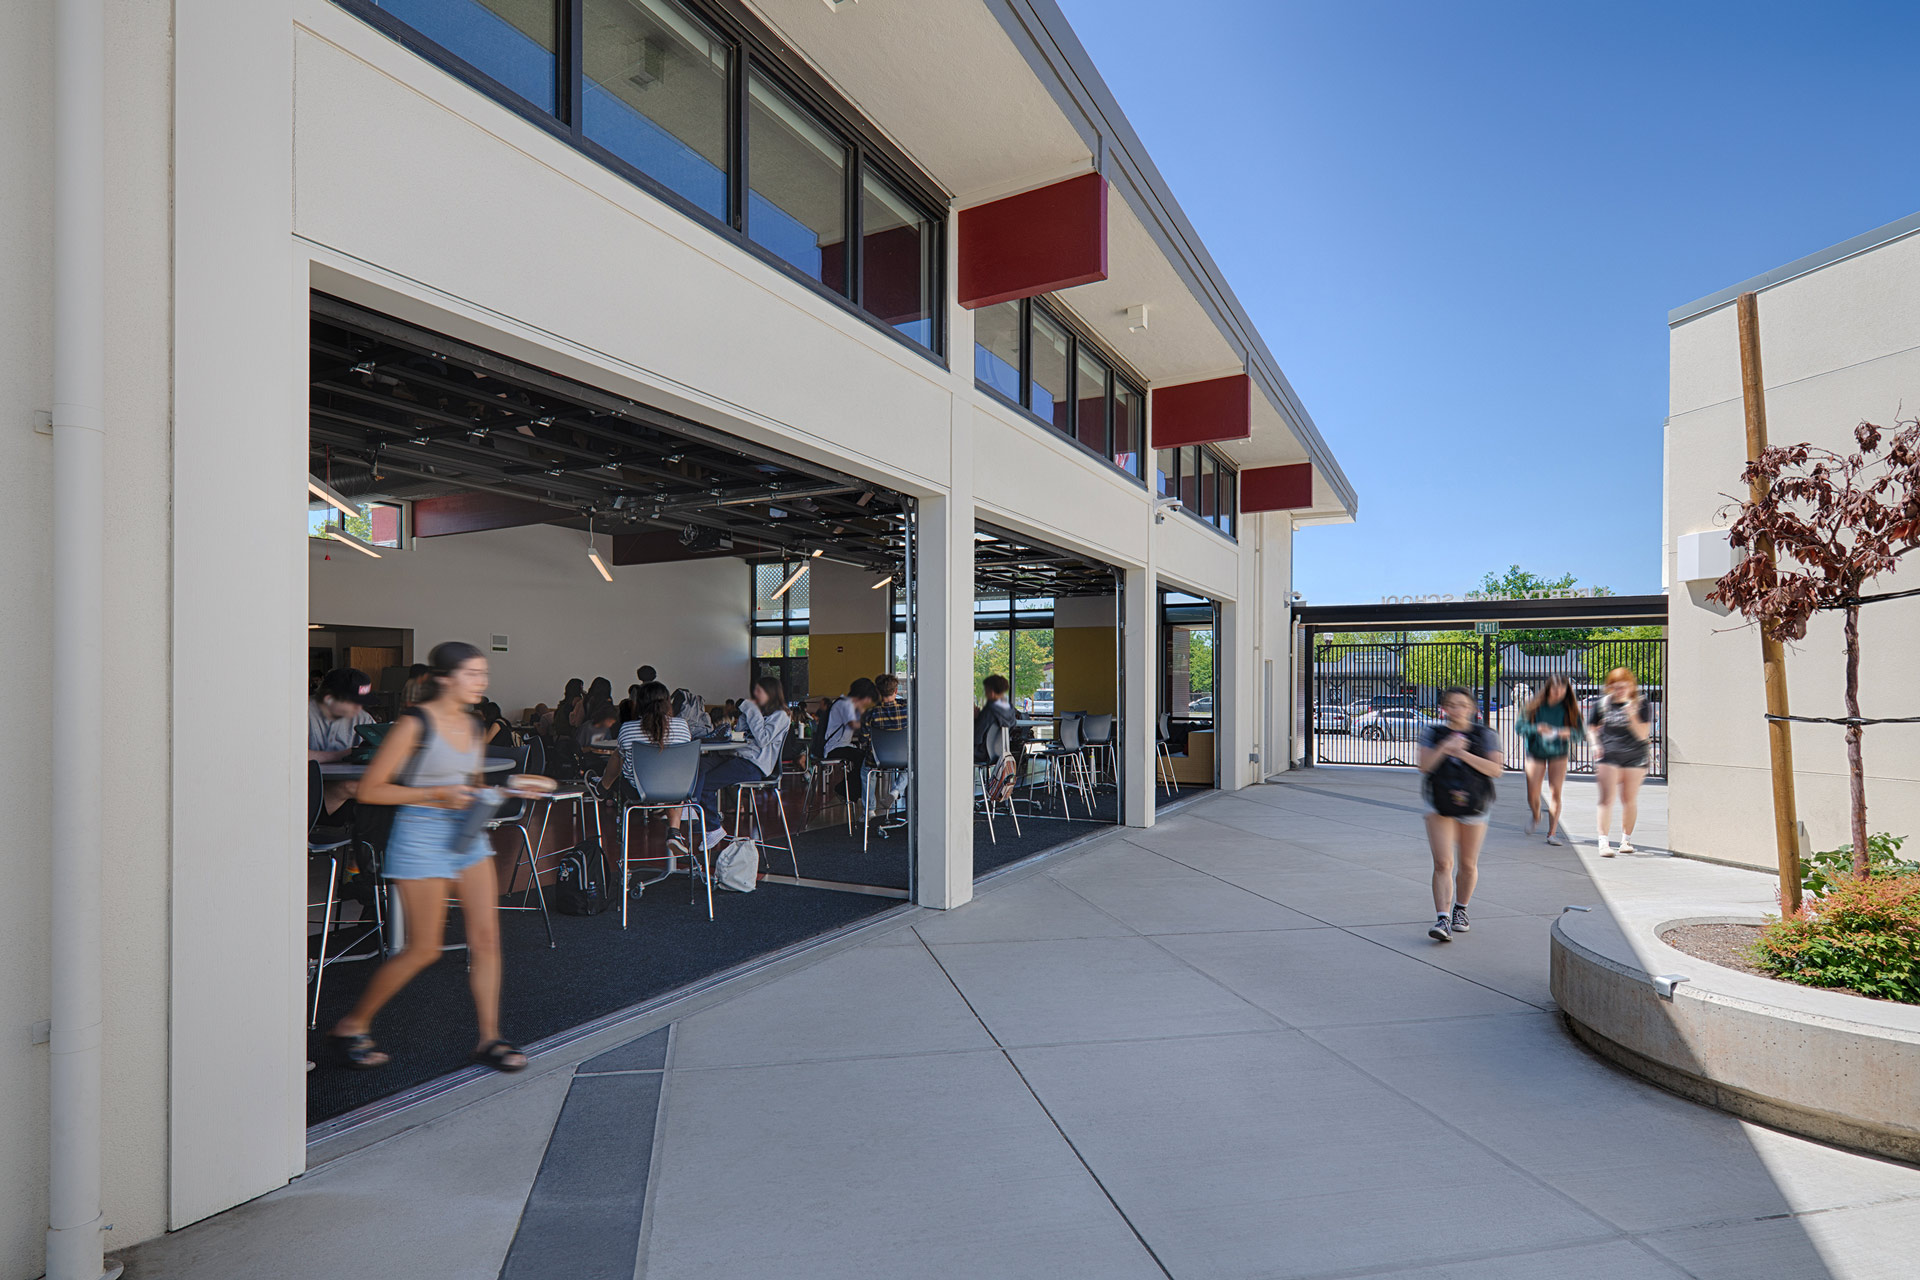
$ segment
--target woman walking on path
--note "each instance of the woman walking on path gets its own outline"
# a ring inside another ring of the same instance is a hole
[[[1573,737],[1583,721],[1579,702],[1570,682],[1561,674],[1550,675],[1541,690],[1522,706],[1517,728],[1526,748],[1525,773],[1530,820],[1526,833],[1534,834],[1541,817],[1543,781],[1547,790],[1548,845],[1561,845],[1563,791]]]
[[[1636,675],[1627,667],[1618,667],[1607,674],[1604,693],[1593,705],[1587,717],[1589,737],[1596,749],[1598,786],[1597,847],[1602,857],[1615,856],[1609,841],[1611,807],[1617,799],[1621,812],[1622,832],[1619,853],[1633,854],[1632,834],[1637,820],[1637,796],[1650,761],[1651,722],[1645,701],[1639,694]]]
[[[1485,837],[1494,791],[1493,780],[1503,769],[1503,757],[1493,730],[1475,720],[1476,704],[1470,691],[1454,686],[1442,691],[1440,702],[1446,721],[1427,730],[1418,759],[1426,796],[1433,811],[1424,817],[1433,861],[1432,889],[1437,918],[1428,935],[1438,942],[1451,942],[1453,934],[1469,932],[1468,904],[1477,881],[1477,860]]]
[[[368,1070],[390,1061],[369,1035],[372,1019],[403,987],[441,957],[448,897],[457,894],[463,913],[470,968],[469,982],[480,1032],[472,1060],[506,1073],[525,1068],[526,1056],[499,1035],[498,1014],[502,967],[497,910],[499,887],[485,830],[461,838],[481,774],[482,754],[479,726],[470,712],[489,686],[488,662],[480,650],[466,643],[448,642],[436,646],[428,657],[430,693],[422,704],[405,712],[383,739],[359,786],[360,803],[397,806],[381,872],[399,893],[407,926],[406,949],[389,957],[373,975],[357,1006],[333,1027],[328,1038],[341,1065]]]

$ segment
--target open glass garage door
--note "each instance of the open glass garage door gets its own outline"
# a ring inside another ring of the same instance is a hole
[[[979,522],[975,535],[974,692],[977,727],[998,713],[986,708],[988,680],[1005,680],[1013,722],[1009,746],[1017,771],[1017,783],[1007,804],[986,804],[988,760],[976,772],[974,857],[976,873],[985,873],[1122,820],[1124,798],[1117,777],[1126,727],[1120,719],[1125,676],[1119,632],[1121,573],[1113,566],[1002,528]]]
[[[532,806],[493,835],[504,952],[503,1035],[532,1048],[893,907],[909,893],[914,837],[906,788],[868,831],[847,809],[863,770],[816,768],[808,732],[788,734],[772,784],[724,806],[723,824],[762,837],[762,876],[753,892],[708,895],[670,848],[669,812],[628,813],[613,748],[644,669],[677,694],[684,718],[711,737],[702,761],[742,749],[727,737],[726,704],[748,698],[757,675],[752,580],[763,564],[808,586],[804,639],[831,645],[865,674],[883,674],[898,643],[889,582],[906,583],[911,555],[911,505],[901,495],[620,396],[330,297],[314,296],[311,322],[308,648],[313,671],[361,666],[374,735],[418,692],[412,665],[445,639],[477,644],[491,665],[488,761],[555,776],[579,799]],[[355,1000],[398,932],[381,863],[393,813],[359,805],[350,793],[366,749],[322,765],[319,854],[311,855],[308,1013],[315,1025],[309,1119],[336,1130],[405,1104],[466,1064],[475,1017],[459,957],[424,971],[381,1013],[373,1031],[394,1062],[376,1073],[331,1067],[321,1036]],[[583,871],[613,909],[568,915]],[[781,708],[797,720],[811,685],[783,694]],[[463,942],[462,912],[453,910],[445,942]],[[357,740],[355,723],[321,727]],[[646,887],[623,895],[623,870]],[[805,677],[826,679],[815,651]]]

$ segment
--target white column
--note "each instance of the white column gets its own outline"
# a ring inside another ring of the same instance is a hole
[[[969,484],[962,495],[920,500],[917,527],[918,656],[912,705],[919,759],[916,901],[923,906],[947,909],[971,900],[973,879],[972,724],[973,505]],[[964,405],[957,405],[956,414],[968,412]]]
[[[1292,564],[1292,518],[1287,512],[1256,515],[1252,522],[1257,527],[1260,667],[1256,672],[1265,706],[1260,740],[1261,760],[1257,768],[1258,780],[1289,769],[1296,749],[1293,730],[1297,670],[1290,599]]]
[[[1257,684],[1252,678],[1250,623],[1252,609],[1245,602],[1235,601],[1219,605],[1216,637],[1214,717],[1217,777],[1222,790],[1236,790],[1249,783],[1254,726],[1259,718]],[[1247,576],[1242,574],[1242,590]]]
[[[1123,717],[1125,726],[1122,773],[1127,826],[1146,827],[1154,826],[1159,782],[1156,768],[1160,639],[1156,572],[1150,566],[1125,570],[1121,652],[1125,672]]]

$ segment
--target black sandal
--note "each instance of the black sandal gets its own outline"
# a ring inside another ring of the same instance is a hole
[[[344,1035],[329,1033],[327,1038],[337,1065],[354,1070],[371,1070],[387,1065],[391,1058],[379,1049],[370,1035],[363,1033]]]
[[[503,1073],[513,1073],[524,1069],[527,1064],[524,1053],[505,1039],[495,1039],[475,1050],[471,1061]],[[517,1064],[507,1064],[506,1059],[513,1055],[519,1055],[522,1060]]]

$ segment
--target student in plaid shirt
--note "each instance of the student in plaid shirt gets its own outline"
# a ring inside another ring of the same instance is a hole
[[[861,718],[860,743],[871,759],[871,732],[875,730],[905,729],[908,725],[908,709],[899,699],[899,679],[895,674],[887,673],[876,677],[873,682],[880,698]],[[886,791],[880,798],[875,812],[882,815],[890,814],[905,786],[904,776],[889,771]]]

